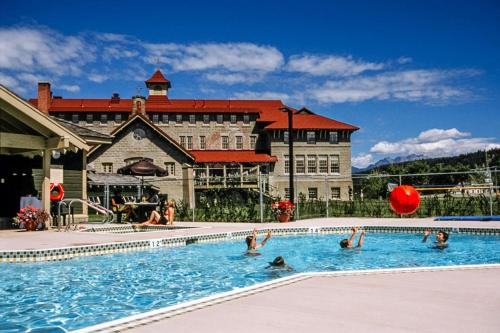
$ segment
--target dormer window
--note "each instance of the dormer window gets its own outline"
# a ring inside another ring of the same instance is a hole
[[[194,124],[196,123],[196,119],[195,114],[190,114],[189,117],[189,122],[190,124]]]
[[[338,142],[338,133],[336,131],[333,131],[329,132],[329,143],[332,144],[337,144]]]
[[[315,144],[316,142],[316,133],[313,131],[308,131],[307,134],[307,143],[310,144]]]
[[[93,114],[87,114],[86,117],[86,121],[88,124],[92,124],[93,122]]]
[[[178,124],[182,124],[182,114],[177,114],[176,117],[176,123]]]
[[[223,115],[221,114],[217,114],[216,121],[217,119],[217,124],[223,124]]]
[[[236,124],[237,120],[237,116],[235,115],[230,115],[230,120],[231,124]]]
[[[79,115],[77,114],[72,114],[72,122],[74,123],[78,123],[79,121]]]

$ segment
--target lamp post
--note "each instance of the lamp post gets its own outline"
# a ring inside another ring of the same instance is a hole
[[[288,113],[288,138],[289,154],[288,152],[289,160],[289,197],[291,202],[294,203],[295,196],[294,195],[294,166],[293,143],[293,110],[287,107],[283,107],[281,110]]]

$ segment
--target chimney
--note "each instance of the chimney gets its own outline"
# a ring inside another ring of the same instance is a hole
[[[52,93],[50,87],[50,83],[46,82],[39,82],[38,85],[38,109],[42,112],[48,115],[49,113],[49,108],[51,103]]]

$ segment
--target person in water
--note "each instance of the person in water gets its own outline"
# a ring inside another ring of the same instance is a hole
[[[257,244],[257,231],[255,228],[252,233],[252,235],[246,237],[247,250],[245,254],[245,255],[252,256],[257,256],[261,254],[258,251],[258,249],[264,246],[269,238],[271,238],[271,230],[269,230],[265,237],[260,244]]]
[[[357,247],[353,247],[353,241],[358,230],[357,226],[352,228],[352,233],[349,239],[344,239],[340,241],[340,247],[344,249],[361,248],[363,244],[365,235],[365,231],[363,230],[360,235],[358,241]]]
[[[447,241],[449,237],[449,235],[446,231],[439,230],[436,235],[436,236],[433,248],[442,249],[443,249],[449,246],[448,245]],[[424,236],[422,242],[425,243],[430,235],[431,235],[431,231],[430,230],[426,230],[424,234]]]
[[[287,264],[282,256],[278,256],[271,262],[269,262],[269,266],[267,268],[277,269],[289,271],[293,271],[293,268]]]

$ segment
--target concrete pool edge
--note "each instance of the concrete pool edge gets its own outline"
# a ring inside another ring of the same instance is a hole
[[[21,263],[55,261],[67,260],[80,257],[107,255],[117,253],[141,251],[155,248],[183,246],[195,243],[205,243],[244,238],[251,233],[252,229],[245,229],[233,231],[224,231],[214,232],[208,228],[193,228],[198,232],[191,235],[173,235],[164,237],[135,240],[107,242],[95,244],[38,249],[16,250],[0,250],[0,263]],[[410,226],[376,226],[359,224],[358,226],[372,233],[389,233],[393,232],[416,233],[422,233],[426,228],[434,231],[441,230],[466,234],[492,236],[500,236],[500,228],[455,227],[447,226],[438,227]],[[348,233],[352,226],[330,226],[326,225],[310,226],[267,226],[258,230],[259,236],[270,230],[276,235],[288,235],[335,234]]]
[[[478,264],[474,265],[435,266],[427,267],[402,268],[382,269],[360,270],[329,272],[316,272],[300,273],[270,281],[209,296],[196,300],[186,302],[115,320],[79,329],[71,332],[78,333],[120,331],[139,327],[170,318],[179,315],[221,303],[260,293],[272,289],[277,288],[315,277],[334,277],[353,276],[372,275],[395,274],[429,272],[458,271],[500,269],[500,264]]]

